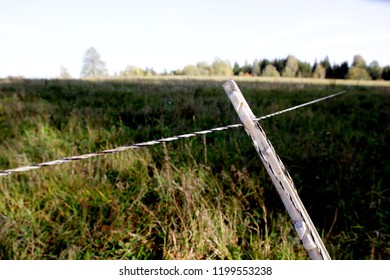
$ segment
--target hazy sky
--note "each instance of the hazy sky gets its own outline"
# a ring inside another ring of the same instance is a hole
[[[263,59],[284,58],[291,53],[303,61],[313,63],[315,59],[320,60],[327,55],[332,63],[351,62],[354,54],[361,54],[369,64],[373,60],[378,60],[381,65],[390,65],[390,1],[382,0],[329,0],[325,1],[307,0],[224,0],[106,0],[0,0],[0,78],[19,75],[32,78],[59,76],[61,66],[66,67],[73,77],[79,77],[84,54],[89,47],[95,47],[107,65],[110,74],[118,73],[128,65],[143,67],[153,67],[157,72],[174,70],[201,61],[211,62],[217,57],[242,64],[246,61],[252,63],[254,59]]]

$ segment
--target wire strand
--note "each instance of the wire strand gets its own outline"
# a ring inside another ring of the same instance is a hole
[[[348,92],[351,88],[351,86],[350,86],[346,89],[341,91],[324,97],[314,100],[295,106],[279,111],[272,113],[268,115],[253,119],[256,121],[258,121],[275,116],[281,114],[294,110],[310,105],[316,103],[335,97]]]
[[[0,176],[5,176],[20,172],[24,172],[41,168],[43,167],[59,165],[64,163],[86,159],[104,155],[117,153],[125,151],[131,149],[137,149],[150,146],[174,141],[211,133],[230,129],[235,128],[243,127],[243,124],[231,124],[233,125],[228,125],[195,132],[173,136],[172,137],[162,138],[161,139],[138,143],[127,146],[123,146],[112,149],[105,150],[81,155],[71,156],[51,161],[39,163],[12,169],[8,169],[0,171]],[[345,90],[320,98],[295,106],[279,111],[268,114],[254,119],[254,121],[259,121],[301,108],[309,105],[327,100],[348,92],[352,88],[349,85]]]

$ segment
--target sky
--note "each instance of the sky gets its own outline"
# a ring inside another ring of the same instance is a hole
[[[368,64],[376,59],[382,67],[390,64],[390,0],[272,0],[138,0],[0,0],[0,78],[11,76],[22,76],[28,78],[55,78],[59,76],[61,66],[65,67],[74,79],[79,77],[85,52],[92,46],[96,49],[107,66],[110,76],[125,69],[127,65],[152,68],[158,72],[180,69],[189,64],[205,61],[210,63],[217,58],[242,65],[246,62],[252,63],[254,59],[264,59],[285,58],[292,54],[302,61],[313,63],[328,57],[331,63],[352,62],[353,56],[360,53]]]

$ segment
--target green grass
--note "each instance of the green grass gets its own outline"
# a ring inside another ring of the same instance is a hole
[[[303,259],[307,258],[281,202],[250,141],[243,129],[235,129],[151,147],[0,177],[0,259]],[[0,169],[6,169],[196,131],[238,122],[237,117],[221,86],[221,80],[161,79],[143,79],[126,81],[34,80],[0,82]],[[307,208],[333,259],[390,259],[390,206],[389,181],[390,87],[369,85],[356,87],[346,95],[265,120],[262,126],[288,169]],[[240,80],[238,84],[257,117],[342,90],[344,86],[334,83],[329,85]]]

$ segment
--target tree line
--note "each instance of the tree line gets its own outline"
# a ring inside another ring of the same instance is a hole
[[[229,61],[217,58],[211,64],[207,62],[199,62],[194,65],[190,64],[181,69],[174,70],[170,72],[158,73],[151,68],[142,69],[140,67],[129,65],[121,72],[113,75],[120,78],[163,75],[211,76],[230,76],[234,75],[241,76],[284,77],[318,78],[319,79],[350,79],[373,80],[390,80],[390,66],[381,67],[377,60],[373,60],[369,65],[361,55],[355,55],[350,66],[347,61],[340,64],[335,63],[331,64],[328,57],[320,61],[316,61],[312,64],[302,61],[290,54],[287,58],[270,60],[266,59],[256,59],[251,63],[246,62],[240,66],[236,61],[232,67]],[[83,63],[80,75],[83,78],[97,78],[108,77],[108,71],[105,63],[96,49],[92,47],[86,51],[83,59]],[[67,70],[61,65],[60,78],[72,78]]]

